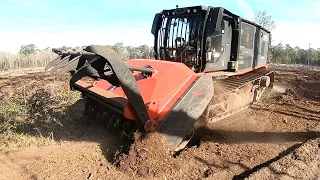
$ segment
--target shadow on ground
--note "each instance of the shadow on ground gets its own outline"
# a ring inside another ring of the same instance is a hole
[[[15,125],[15,127],[12,131],[18,134],[23,133],[23,134],[37,137],[41,137],[59,142],[62,141],[82,141],[95,142],[99,143],[102,150],[105,156],[109,162],[113,162],[114,154],[118,152],[123,146],[117,136],[111,132],[108,132],[105,124],[89,122],[83,115],[84,109],[84,104],[83,99],[79,99],[74,103],[66,107],[62,110],[58,109],[62,107],[57,106],[56,109],[51,107],[56,102],[47,96],[42,94],[42,101],[35,100],[34,96],[29,99],[28,100],[30,104],[27,108],[28,116],[27,120]],[[0,121],[9,122],[14,122],[11,120],[0,116]]]
[[[206,128],[202,128],[201,130],[204,136],[205,134],[207,138],[201,139],[202,142],[209,141],[220,143],[232,144],[237,143],[270,143],[293,142],[302,142],[316,137],[320,137],[320,132],[313,131],[305,132],[258,132],[250,131],[252,132],[247,131],[243,132],[244,131],[228,131],[221,129],[216,129],[214,130]]]

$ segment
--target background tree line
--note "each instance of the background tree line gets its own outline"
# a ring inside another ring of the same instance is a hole
[[[279,43],[278,45],[272,46],[271,53],[271,59],[273,63],[290,64],[298,64],[311,65],[315,65],[320,66],[320,48],[316,49],[310,48],[309,50],[303,49],[298,46],[294,47],[292,47],[288,44],[282,45],[284,44]]]
[[[303,49],[298,46],[294,47],[292,47],[288,44],[284,44],[280,43],[276,45],[271,45],[271,41],[269,45],[270,46],[271,54],[271,63],[292,64],[316,65],[320,65],[320,47],[317,49]],[[276,27],[275,21],[271,18],[273,17],[269,15],[264,11],[258,11],[255,15],[253,19],[253,21],[270,31],[274,30]]]
[[[310,48],[309,50],[300,48],[299,46],[293,47],[288,44],[280,43],[276,45],[271,45],[271,63],[290,64],[318,65],[320,65],[320,48],[316,49]],[[114,45],[105,45],[113,49],[121,55],[123,59],[154,59],[154,51],[152,46],[142,45],[138,47],[126,46],[122,43],[117,43]],[[22,46],[20,53],[23,55],[35,54],[41,50],[30,47],[34,47],[33,43],[32,45]],[[68,47],[64,46],[59,49],[66,50],[81,50],[86,47]],[[50,48],[45,49],[49,50]]]
[[[113,49],[118,53],[125,59],[150,59],[154,58],[154,54],[153,47],[151,46],[146,45],[142,45],[138,47],[128,46],[124,46],[124,44],[122,43],[117,43],[113,45],[104,45],[106,46]],[[25,45],[20,47],[20,49],[19,53],[22,55],[27,55],[34,54],[40,51],[40,50],[36,48],[35,44],[28,44],[30,45]],[[63,46],[58,48],[59,49],[65,51],[80,51],[86,48],[86,46],[82,46],[72,47]],[[50,50],[51,48],[49,47],[44,50]]]

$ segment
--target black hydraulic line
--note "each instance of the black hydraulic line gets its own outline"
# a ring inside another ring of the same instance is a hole
[[[175,19],[174,16],[171,20],[170,32],[171,42],[171,48],[173,48],[175,48],[173,47],[174,45],[174,31],[175,27],[174,26]],[[171,51],[171,53],[172,55],[174,50],[173,49]]]
[[[165,46],[164,45],[164,41],[165,35],[164,33],[166,33],[162,31],[164,31],[164,24],[167,24],[164,22],[168,19],[166,17],[162,22],[161,28],[160,31],[160,40],[158,44],[159,49],[160,53],[159,51],[159,58],[157,59],[161,59],[165,58],[162,56],[164,55],[162,49],[161,51],[161,47]]]
[[[170,36],[170,26],[171,18],[167,17],[166,25],[165,30],[164,45],[164,49],[165,47],[164,52],[164,57],[162,58],[167,58],[169,53],[169,51],[168,46],[170,45],[169,41],[170,42],[169,40]]]
[[[202,32],[201,33],[202,37],[200,47],[201,45],[200,50],[200,71],[202,71],[203,65],[204,65],[206,60],[203,57],[204,52],[205,52],[203,48],[204,48],[204,43],[207,41],[203,38],[205,38],[205,31],[207,27],[207,23],[208,17],[210,13],[210,9],[212,8],[209,8],[209,9],[206,13],[203,24]]]
[[[184,26],[184,19],[185,18],[181,17],[182,20],[180,20],[181,25],[180,36],[179,35],[180,39],[180,47],[178,48],[181,48],[184,44],[183,43],[183,39],[182,34]],[[180,62],[182,62],[182,55],[180,55]]]
[[[137,71],[146,73],[151,74],[153,73],[153,69],[152,68],[148,68],[144,67],[145,68],[139,67],[127,66],[129,70],[130,69],[132,71]]]
[[[199,56],[198,47],[199,49],[198,45],[198,41],[200,41],[201,36],[200,38],[199,34],[201,23],[200,21],[201,17],[201,13],[199,13],[196,19],[196,23],[195,34],[196,51],[195,55],[196,53],[195,62],[193,62],[197,65],[199,65]]]
[[[178,48],[178,40],[177,42],[178,33],[180,25],[180,21],[178,16],[175,20],[176,24],[177,22],[176,27],[175,40],[175,45],[176,43],[175,47]]]

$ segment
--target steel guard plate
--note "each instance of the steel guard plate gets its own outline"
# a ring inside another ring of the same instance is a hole
[[[206,75],[202,75],[204,76],[199,76],[198,80],[188,89],[181,100],[177,102],[171,112],[166,116],[158,127],[156,131],[162,133],[165,137],[167,141],[169,148],[173,150],[182,142],[184,138],[192,129],[194,124],[198,119],[204,111],[211,100],[213,96],[213,83],[212,76]]]

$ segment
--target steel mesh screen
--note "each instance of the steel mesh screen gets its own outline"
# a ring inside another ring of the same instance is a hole
[[[181,16],[165,17],[162,23],[162,25],[159,31],[158,42],[158,46],[160,49],[160,55],[162,59],[179,62],[185,63],[186,65],[191,66],[199,63],[199,56],[201,44],[202,34],[203,21],[200,14],[193,14],[195,15]]]

